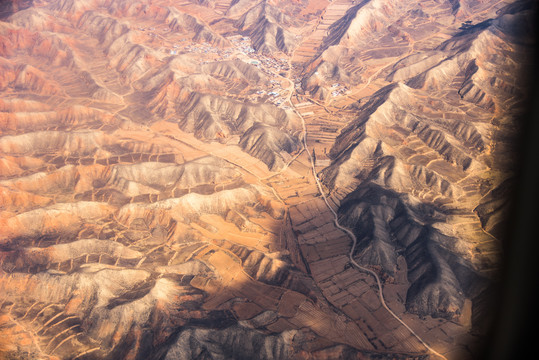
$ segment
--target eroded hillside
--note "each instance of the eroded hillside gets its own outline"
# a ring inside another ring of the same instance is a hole
[[[410,2],[393,0],[204,1],[186,0],[11,0],[0,6],[0,359],[250,359],[256,354],[259,359],[472,359],[478,356],[491,316],[488,300],[498,279],[502,254],[500,240],[514,180],[515,139],[521,127],[515,120],[524,109],[528,84],[521,74],[532,64],[533,2],[455,0]]]

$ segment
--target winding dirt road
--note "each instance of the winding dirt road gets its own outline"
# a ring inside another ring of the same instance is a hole
[[[441,359],[447,360],[447,358],[432,348],[412,329],[387,306],[383,294],[383,288],[379,276],[373,271],[360,265],[354,260],[353,256],[357,243],[357,238],[353,232],[339,223],[337,213],[330,204],[320,182],[319,178],[316,171],[314,159],[311,153],[309,152],[307,144],[307,130],[304,118],[297,110],[292,102],[290,102],[294,111],[300,118],[302,122],[303,132],[303,137],[302,141],[304,149],[308,155],[310,160],[313,175],[319,191],[327,207],[332,213],[334,217],[334,222],[335,226],[347,234],[352,240],[353,244],[348,255],[350,263],[361,271],[371,274],[376,280],[378,288],[379,298],[382,306],[400,323],[415,337],[421,342],[429,352]]]

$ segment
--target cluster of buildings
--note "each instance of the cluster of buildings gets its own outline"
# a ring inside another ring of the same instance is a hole
[[[251,40],[250,37],[238,35],[234,35],[226,38],[233,44],[236,49],[243,53],[247,54],[251,54],[255,53],[255,49],[252,46]]]
[[[175,44],[171,47],[167,47],[163,50],[171,55],[178,55],[184,53],[190,53],[203,54],[208,56],[200,59],[200,64],[207,63],[213,61],[217,61],[229,59],[234,51],[230,48],[226,49],[215,47],[210,44],[206,42],[202,43],[195,43],[190,42],[182,44]],[[184,42],[187,40],[183,39],[179,42]]]
[[[286,58],[276,58],[263,54],[257,53],[253,47],[250,37],[237,35],[226,38],[235,46],[231,48],[217,48],[206,42],[202,43],[194,43],[185,39],[180,39],[176,45],[165,47],[164,51],[172,55],[178,55],[182,53],[188,53],[205,54],[205,57],[201,57],[200,62],[202,64],[214,61],[219,61],[236,58],[257,67],[261,71],[268,76],[270,86],[266,89],[261,89],[257,91],[248,98],[252,101],[265,101],[270,102],[285,109],[290,108],[283,104],[287,101],[288,89],[283,88],[283,81],[281,77],[286,76],[286,72],[290,69]]]
[[[273,73],[270,69],[280,72],[285,72],[289,70],[287,60],[284,58],[277,59],[273,57],[258,53],[255,50],[252,46],[252,42],[250,37],[237,35],[226,38],[235,46],[236,50],[240,52],[239,57],[240,59],[258,67],[269,76],[273,75]]]
[[[282,80],[278,77],[286,76],[286,72],[290,69],[286,58],[281,58],[277,59],[271,56],[259,53],[254,50],[250,37],[239,35],[228,37],[239,53],[238,58],[243,61],[257,67],[270,78],[270,84],[271,88],[264,90],[259,90],[249,98],[256,102],[262,99],[270,102],[285,109],[290,108],[283,104],[287,98],[287,89],[283,89]]]
[[[231,53],[231,49],[224,49],[211,46],[208,42],[198,44],[198,43],[189,44],[182,47],[183,51],[191,53],[210,54],[216,54],[223,57],[228,57]]]
[[[345,94],[348,90],[349,89],[345,86],[339,83],[335,83],[331,85],[332,92],[333,93],[331,93],[333,97],[339,96]]]
[[[280,106],[285,110],[289,108],[289,107],[285,105],[281,106],[287,99],[287,90],[281,88],[280,83],[276,82],[271,85],[271,89],[265,90],[259,90],[253,95],[250,98],[251,101],[257,101],[264,100],[272,103],[278,106]],[[275,81],[275,80],[270,80],[270,83]]]

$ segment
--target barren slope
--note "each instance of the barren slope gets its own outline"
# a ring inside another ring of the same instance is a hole
[[[501,231],[513,184],[513,142],[520,129],[514,119],[523,108],[528,83],[514,76],[531,64],[531,2],[491,1],[301,0],[297,1],[161,0],[10,0],[0,7],[0,358],[79,359],[249,359],[256,355],[262,359],[437,359],[439,353],[451,360],[473,359],[478,353],[484,332],[480,325],[489,321],[488,297],[499,276]],[[358,242],[349,258],[354,240],[340,226],[353,230]],[[327,205],[316,183],[319,177],[329,198]],[[372,270],[382,281],[359,267],[353,262]]]

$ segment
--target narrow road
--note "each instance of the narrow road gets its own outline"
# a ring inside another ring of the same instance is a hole
[[[373,271],[358,264],[353,258],[353,254],[357,245],[357,239],[354,233],[346,227],[341,226],[338,220],[338,215],[329,202],[318,177],[315,167],[314,159],[308,149],[307,142],[307,130],[304,118],[297,110],[292,102],[290,102],[294,111],[300,118],[302,122],[303,134],[303,146],[309,157],[313,175],[320,193],[327,207],[332,213],[334,217],[334,223],[336,227],[343,231],[352,239],[353,243],[348,255],[350,263],[360,270],[371,274],[376,280],[378,288],[379,298],[382,306],[415,337],[424,345],[426,349],[436,356],[442,359],[447,360],[447,358],[432,348],[412,329],[387,306],[383,294],[383,288],[379,276]]]

